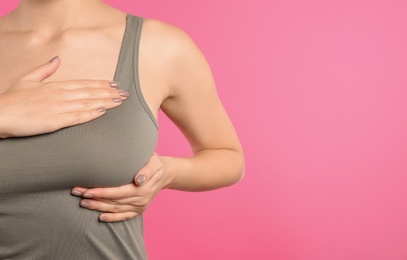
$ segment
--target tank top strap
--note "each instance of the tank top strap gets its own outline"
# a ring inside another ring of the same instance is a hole
[[[131,94],[135,91],[139,101],[157,128],[158,128],[158,124],[154,116],[146,102],[142,93],[140,85],[139,72],[139,51],[141,34],[144,21],[144,18],[128,14],[127,19],[126,26],[121,48],[118,62],[114,78],[114,80],[120,83],[125,82],[128,84],[129,79],[131,79],[131,84],[127,85],[122,85],[120,89],[127,90]]]
[[[123,78],[132,78],[133,74],[138,72],[138,54],[143,18],[135,16],[128,14],[126,19],[126,24],[118,61],[116,71],[114,76],[114,80],[118,81]]]

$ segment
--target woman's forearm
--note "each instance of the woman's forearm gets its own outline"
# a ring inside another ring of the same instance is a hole
[[[244,158],[242,152],[228,149],[219,149],[215,150],[206,150],[196,153],[193,157],[185,158],[178,158],[163,156],[160,158],[164,162],[166,174],[169,176],[165,188],[186,191],[204,191],[211,190],[232,185],[242,179],[244,172]]]

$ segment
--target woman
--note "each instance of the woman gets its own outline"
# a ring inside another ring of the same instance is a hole
[[[23,0],[15,10],[0,20],[0,70],[2,77],[0,88],[0,196],[0,259],[146,259],[143,237],[143,226],[141,214],[159,191],[166,188],[190,191],[210,190],[230,185],[240,180],[243,174],[243,153],[231,123],[218,99],[210,70],[202,54],[185,33],[176,28],[158,21],[128,15],[106,5],[100,0]],[[177,158],[153,154],[157,139],[157,114],[161,108],[179,128],[191,145],[194,155],[189,158]],[[48,62],[44,63],[44,59],[57,55]]]

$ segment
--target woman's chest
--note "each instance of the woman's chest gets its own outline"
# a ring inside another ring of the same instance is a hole
[[[0,40],[0,73],[3,84],[0,87],[0,93],[5,92],[17,79],[43,64],[55,56],[61,57],[61,65],[55,73],[44,81],[57,81],[81,79],[93,79],[112,80],[114,76],[119,56],[122,38],[118,35],[114,37],[108,37],[102,33],[88,33],[86,34],[70,33],[70,35],[61,37],[47,41],[37,42],[26,35],[8,35]]]
[[[96,187],[118,186],[132,182],[134,176],[140,168],[144,166],[154,151],[157,140],[157,129],[154,123],[133,91],[134,88],[130,87],[131,96],[120,107],[107,111],[105,115],[95,120],[79,125],[62,129],[53,133],[29,137],[0,139],[0,195],[52,190],[67,189],[75,186]]]

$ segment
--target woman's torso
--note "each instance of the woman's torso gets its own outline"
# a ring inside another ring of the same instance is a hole
[[[141,259],[145,257],[142,217],[123,222],[113,223],[102,223],[98,221],[98,212],[80,208],[79,199],[70,195],[70,189],[75,186],[96,187],[116,186],[131,183],[135,174],[148,160],[154,150],[157,139],[157,127],[154,115],[149,108],[141,92],[138,75],[138,41],[140,37],[142,19],[129,16],[122,47],[123,30],[119,25],[101,38],[100,31],[88,34],[79,31],[73,32],[78,37],[69,36],[49,44],[24,46],[24,36],[14,35],[0,42],[0,56],[5,57],[0,63],[0,73],[6,75],[1,93],[17,78],[43,62],[43,57],[60,56],[62,61],[61,68],[48,80],[87,79],[113,79],[120,83],[121,89],[129,91],[130,96],[120,107],[110,110],[102,117],[84,124],[63,129],[53,133],[31,137],[0,139],[0,258],[33,259]],[[21,47],[20,54],[3,48],[14,41],[14,46]],[[103,40],[107,41],[102,44],[92,44]]]

